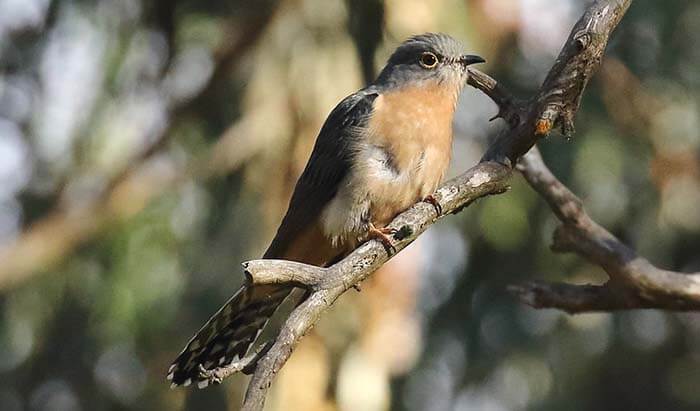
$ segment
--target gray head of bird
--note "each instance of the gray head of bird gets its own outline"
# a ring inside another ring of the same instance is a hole
[[[399,46],[390,57],[374,84],[381,87],[391,88],[418,84],[431,81],[462,87],[465,83],[468,77],[467,67],[472,64],[486,62],[481,56],[464,54],[464,48],[460,42],[448,35],[440,33],[426,33],[411,37]]]

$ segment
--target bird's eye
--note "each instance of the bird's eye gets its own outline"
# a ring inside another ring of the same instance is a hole
[[[420,65],[425,68],[430,69],[435,68],[438,62],[438,59],[435,54],[434,54],[430,52],[426,52],[421,55],[421,56],[419,60]]]

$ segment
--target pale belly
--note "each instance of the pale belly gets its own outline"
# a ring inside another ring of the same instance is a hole
[[[436,190],[442,179],[449,162],[449,155],[436,147],[416,147],[414,158],[404,167],[399,169],[392,163],[391,158],[383,149],[373,146],[364,148],[358,155],[359,160],[346,179],[335,197],[324,210],[322,217],[324,233],[336,244],[348,243],[352,244],[363,240],[367,233],[369,222],[380,228],[390,223],[394,217],[414,204],[431,194]]]

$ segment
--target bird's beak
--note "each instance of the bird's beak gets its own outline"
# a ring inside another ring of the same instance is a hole
[[[460,60],[461,64],[466,67],[467,66],[478,63],[482,63],[486,62],[486,60],[479,56],[475,55],[465,55],[460,58]]]

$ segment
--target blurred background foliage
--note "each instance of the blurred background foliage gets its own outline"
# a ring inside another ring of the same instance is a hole
[[[208,390],[169,390],[164,375],[169,364],[187,340],[242,282],[239,262],[259,256],[270,239],[323,120],[338,100],[369,82],[395,46],[407,36],[426,31],[446,31],[464,42],[466,49],[489,59],[483,69],[525,98],[538,87],[586,2],[527,0],[0,0],[0,410],[238,410],[246,379],[238,376]],[[646,311],[571,316],[526,308],[505,293],[506,284],[534,278],[584,283],[604,280],[601,270],[574,257],[552,254],[547,247],[555,221],[545,204],[517,177],[510,193],[486,200],[438,224],[362,286],[362,292],[348,292],[304,340],[278,378],[268,402],[269,410],[692,410],[700,407],[700,322],[697,315]],[[552,169],[583,198],[591,215],[654,262],[671,270],[700,271],[700,2],[636,0],[612,39],[605,60],[585,95],[572,141],[554,135],[540,145]],[[487,122],[497,109],[485,96],[466,88],[456,118],[452,176],[474,164],[503,122]]]

